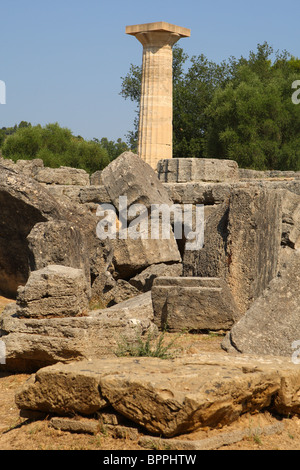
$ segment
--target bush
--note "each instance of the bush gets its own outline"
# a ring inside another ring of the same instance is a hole
[[[66,166],[83,169],[90,173],[103,169],[110,161],[107,150],[102,146],[100,142],[92,141],[86,141],[80,137],[74,137],[69,129],[60,127],[56,122],[42,127],[41,125],[18,128],[15,133],[7,137],[2,147],[2,153],[4,157],[16,161],[19,159],[30,159],[39,158],[43,160],[45,166],[55,168],[62,166]]]

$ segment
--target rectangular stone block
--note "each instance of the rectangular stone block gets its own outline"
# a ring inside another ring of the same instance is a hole
[[[193,181],[214,182],[233,182],[239,180],[239,171],[238,164],[232,160],[212,159],[190,158],[179,158],[177,159],[168,159],[160,160],[157,167],[158,177],[162,182],[169,182],[184,183]]]
[[[88,186],[90,183],[90,179],[89,175],[85,170],[66,167],[62,167],[58,168],[43,168],[36,173],[35,178],[38,182],[47,184],[70,185]]]
[[[17,299],[17,315],[20,317],[32,317],[30,318],[50,317],[73,316],[85,314],[88,310],[88,285],[83,270],[60,265],[49,265],[44,268],[31,273],[25,286],[20,286],[18,290]]]
[[[195,330],[215,330],[230,329],[236,320],[240,317],[240,313],[233,299],[230,291],[225,281],[221,279],[217,278],[175,277],[161,277],[155,279],[153,285],[151,292],[154,312],[154,322],[158,327],[163,328],[167,326],[170,331]]]

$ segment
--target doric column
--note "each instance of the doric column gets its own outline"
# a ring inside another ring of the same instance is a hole
[[[139,123],[138,142],[138,153],[140,157],[156,170],[158,161],[162,159],[168,159],[172,157],[173,124],[172,126],[173,113],[172,72],[172,47],[180,38],[190,36],[190,30],[163,22],[145,24],[126,27],[126,33],[134,36],[140,41],[143,46],[142,78],[141,91]]]

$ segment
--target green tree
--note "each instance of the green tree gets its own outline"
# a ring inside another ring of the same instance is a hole
[[[112,161],[124,152],[129,150],[129,149],[128,145],[124,142],[123,142],[121,138],[118,138],[117,141],[108,140],[106,137],[102,137],[100,141],[97,139],[93,139],[98,141],[103,148],[106,149],[109,156],[109,159]]]
[[[203,54],[189,58],[178,45],[173,48],[173,156],[178,158],[183,157],[196,157],[227,158],[236,160],[241,166],[260,169],[299,169],[299,120],[300,106],[295,106],[291,100],[292,93],[291,86],[294,80],[299,79],[300,61],[285,51],[275,53],[269,44],[258,45],[255,52],[250,52],[248,58],[242,57],[238,59],[232,57],[218,64],[207,59]],[[139,104],[141,77],[141,67],[131,65],[129,72],[122,80],[121,96]],[[138,119],[136,116],[133,130],[129,135],[131,144],[136,143]]]
[[[41,158],[44,162],[45,166],[51,167],[68,166],[84,169],[90,173],[104,168],[110,161],[107,150],[100,145],[102,144],[92,141],[86,141],[80,137],[74,137],[69,129],[60,127],[58,123],[43,126],[39,125],[35,126],[27,125],[22,125],[17,128],[14,133],[7,136],[2,147],[3,156],[12,160]]]
[[[250,53],[248,60],[241,59],[236,70],[234,77],[228,82],[224,88],[218,88],[215,92],[212,100],[206,111],[208,124],[207,140],[205,152],[208,157],[212,157],[232,159],[238,162],[241,167],[264,170],[269,169],[294,170],[300,170],[300,108],[293,104],[291,98],[292,93],[291,86],[299,73],[300,61],[290,57],[286,52],[275,54],[275,59],[272,63],[271,57],[274,50],[266,43],[258,46],[256,53]]]

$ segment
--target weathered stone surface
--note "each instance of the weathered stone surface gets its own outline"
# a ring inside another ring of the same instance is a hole
[[[163,183],[164,188],[166,189],[170,197],[174,203],[183,204],[200,204],[211,205],[223,203],[227,199],[229,198],[232,187],[232,184],[228,183],[214,183],[195,182],[191,183]]]
[[[29,259],[31,272],[44,268],[48,265],[62,265],[83,270],[87,281],[88,288],[90,289],[91,280],[90,271],[89,253],[85,238],[76,225],[69,222],[55,220],[36,224],[27,237],[30,255]]]
[[[193,158],[178,158],[176,159],[170,159],[160,160],[157,167],[158,173],[158,178],[162,181],[169,183],[175,182],[178,183],[185,183],[194,181],[211,182],[234,182],[239,180],[239,173],[238,164],[232,160]]]
[[[198,440],[174,438],[172,439],[163,439],[159,437],[150,436],[141,436],[138,442],[140,445],[146,448],[151,449],[155,448],[162,449],[166,448],[170,450],[197,450],[215,450],[221,447],[233,444],[241,441],[246,438],[253,437],[268,436],[283,432],[284,430],[284,423],[278,423],[262,427],[260,423],[253,431],[247,427],[243,429],[220,433],[216,436],[205,438]]]
[[[239,175],[240,179],[261,179],[274,178],[299,179],[300,177],[300,172],[288,171],[270,170],[266,171],[262,171],[246,169],[239,169]]]
[[[282,201],[281,196],[270,191],[251,188],[247,190],[236,190],[231,194],[229,212],[227,250],[229,258],[229,272],[227,281],[234,297],[241,311],[245,312],[254,300],[260,296],[269,283],[276,275],[278,267],[282,228]]]
[[[58,364],[39,370],[31,382],[26,384],[16,395],[17,406],[22,410],[26,409],[53,412],[63,415],[70,413],[89,415],[109,405],[127,418],[144,427],[153,434],[170,437],[208,426],[215,427],[231,423],[244,413],[253,412],[269,408],[283,414],[300,412],[299,392],[300,388],[300,368],[285,358],[240,356],[213,353],[199,355],[181,359],[165,360],[154,358],[107,358],[91,361],[82,361],[70,364]]]
[[[300,196],[296,194],[286,190],[280,191],[282,199],[282,244],[296,249],[300,249]]]
[[[40,170],[36,173],[35,178],[38,182],[48,184],[76,185],[84,186],[90,184],[90,181],[88,173],[85,170],[61,166],[60,168],[44,168]]]
[[[102,177],[101,179],[102,172],[103,171],[99,170],[95,172],[90,176],[90,184],[93,185],[102,185]]]
[[[239,352],[252,354],[267,355],[286,356],[291,358],[295,350],[292,342],[300,340],[300,330],[299,326],[300,310],[300,252],[286,248],[282,257],[282,263],[278,275],[271,281],[269,285],[258,299],[254,302],[246,313],[232,328],[223,344],[224,349],[233,349]]]
[[[169,264],[161,263],[154,265],[150,266],[129,280],[129,283],[136,287],[139,291],[146,292],[152,289],[153,282],[157,277],[168,276],[173,276],[177,277],[182,275],[183,268],[181,263],[177,263]]]
[[[245,313],[253,301],[258,298],[277,272],[282,233],[282,199],[280,193],[274,192],[263,187],[250,186],[249,188],[242,188],[232,189],[229,200],[211,213],[205,222],[204,241],[203,249],[196,251],[186,251],[183,258],[184,276],[220,277],[225,279],[241,312]]]
[[[104,288],[101,296],[101,300],[109,307],[115,305],[113,304],[118,304],[136,296],[140,294],[140,291],[128,282],[122,279],[118,279],[117,281],[114,281],[112,288],[108,290]]]
[[[15,297],[19,285],[24,285],[27,281],[30,270],[29,262],[30,254],[27,237],[32,229],[37,223],[57,220],[71,223],[80,231],[88,247],[90,268],[91,273],[94,279],[105,271],[108,264],[111,248],[108,240],[99,240],[96,236],[96,230],[97,220],[81,205],[73,203],[67,198],[58,201],[47,189],[33,179],[25,176],[17,170],[17,165],[12,164],[10,168],[0,161],[0,195],[1,217],[0,258],[0,292],[9,297]],[[65,241],[62,236],[61,243],[64,246]]]
[[[37,319],[33,318],[17,318],[16,313],[18,307],[14,304],[8,305],[1,315],[0,322],[0,330],[1,340],[5,343],[6,351],[6,364],[0,365],[0,370],[32,372],[46,366],[60,362],[67,362],[85,359],[96,359],[109,356],[115,356],[123,337],[129,342],[135,342],[138,335],[142,336],[150,331],[154,334],[157,330],[153,323],[153,311],[151,297],[151,292],[136,297],[109,308],[89,311],[88,316],[80,317],[50,318]]]
[[[70,316],[74,316],[86,314],[88,310],[88,285],[84,273],[81,269],[77,269],[60,265],[49,265],[44,268],[32,272],[25,286],[19,286],[17,296],[17,315],[20,317],[29,317],[33,318]]]
[[[236,320],[240,318],[241,314],[233,299],[230,291],[224,279],[214,278],[176,277],[163,277],[155,279],[151,292],[154,312],[154,322],[158,327],[163,328],[167,325],[169,330],[175,332],[186,330],[190,331],[205,330],[229,330]]]
[[[141,238],[137,239],[133,239],[129,238],[125,239],[116,239],[111,241],[113,248],[113,262],[115,269],[123,279],[128,280],[143,270],[152,265],[164,263],[172,263],[181,262],[181,256],[176,241],[172,232],[170,232],[170,239],[145,239]]]
[[[107,204],[111,203],[111,200],[105,187],[102,185],[97,186],[93,185],[94,186],[89,186],[81,188],[80,187],[79,196],[80,202],[83,204],[90,203],[103,204],[103,203]]]
[[[74,419],[63,417],[65,418],[57,417],[52,417],[50,421],[50,426],[56,429],[73,433],[79,433],[96,434],[99,430],[99,422],[95,420],[84,418],[78,419]]]
[[[39,171],[44,168],[44,164],[42,159],[24,160],[20,160],[22,159],[16,161],[16,166],[18,170],[22,172],[23,175],[29,176],[34,178]]]
[[[102,181],[110,197],[112,202],[117,209],[119,208],[119,196],[127,196],[127,205],[126,209],[133,204],[143,204],[148,210],[152,204],[167,204],[171,206],[172,202],[166,190],[158,179],[154,170],[138,156],[130,152],[125,152],[110,163],[102,172]],[[120,220],[123,214],[119,214]]]
[[[218,277],[226,279],[228,270],[228,255],[226,251],[226,245],[228,233],[227,227],[228,223],[229,202],[220,205],[205,218],[204,235],[204,247],[200,250],[185,250],[183,257],[183,276],[186,277],[192,276],[201,277]]]

